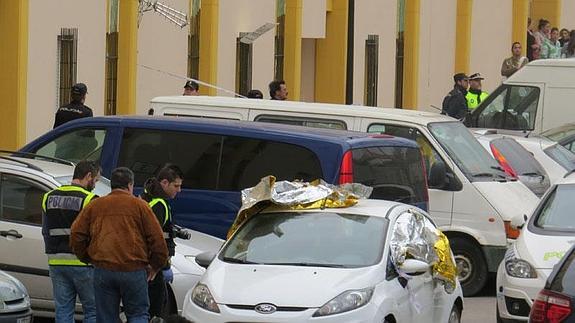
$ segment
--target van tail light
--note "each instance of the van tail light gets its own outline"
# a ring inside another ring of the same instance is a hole
[[[506,237],[510,239],[517,239],[519,236],[521,231],[519,230],[521,229],[513,228],[511,225],[511,221],[504,221],[505,230],[506,234]]]
[[[530,315],[530,322],[537,323],[559,323],[564,321],[571,313],[571,301],[569,297],[549,290],[542,290],[538,295],[532,307]]]
[[[506,159],[496,147],[492,144],[490,144],[490,147],[494,157],[498,162],[505,172],[506,173],[510,176],[514,178],[517,178],[517,174],[516,172],[510,165]]]
[[[351,150],[348,150],[343,156],[340,168],[339,179],[339,184],[352,183],[353,183],[353,155]]]

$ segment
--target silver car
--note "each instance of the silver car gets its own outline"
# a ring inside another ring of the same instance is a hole
[[[27,323],[32,322],[32,312],[30,306],[30,301],[27,290],[23,284],[15,278],[0,270],[0,323]],[[1,231],[0,234],[4,234]]]

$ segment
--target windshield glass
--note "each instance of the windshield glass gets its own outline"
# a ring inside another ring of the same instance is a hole
[[[441,122],[429,124],[429,128],[431,133],[454,161],[460,169],[470,181],[486,181],[496,179],[500,180],[505,178],[505,173],[498,164],[489,154],[465,126],[459,122]]]
[[[563,126],[545,131],[545,132],[541,133],[541,136],[549,138],[550,140],[558,142],[562,140],[567,137],[571,136],[575,134],[575,124],[568,124],[570,125]]]
[[[376,264],[381,260],[388,221],[383,218],[359,215],[325,212],[280,212],[255,215],[234,235],[219,256],[222,261],[236,263],[244,263],[274,265],[312,266],[327,267],[362,267]]]
[[[479,107],[476,123],[472,126],[480,128],[491,128],[517,130],[533,130],[535,125],[535,121],[537,106],[539,99],[539,88],[526,86],[504,84],[493,92]]]
[[[565,170],[570,171],[575,169],[575,156],[572,152],[560,145],[556,144],[544,150],[546,154],[565,169]]]
[[[556,189],[551,193],[540,210],[535,221],[535,226],[542,229],[558,231],[566,231],[575,232],[575,221],[572,210],[575,209],[575,184],[565,184],[563,185],[558,185]]]
[[[99,181],[97,182],[96,186],[92,192],[99,196],[107,195],[111,190],[110,183],[108,179],[104,177],[100,177]],[[59,177],[54,178],[62,185],[68,185],[70,184],[72,180],[72,176],[63,176]]]

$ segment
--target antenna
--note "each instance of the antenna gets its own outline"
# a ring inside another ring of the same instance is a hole
[[[156,0],[140,0],[139,8],[138,27],[144,12],[150,11],[154,11],[170,21],[171,22],[181,28],[183,28],[188,25],[188,16],[184,13],[167,5]]]

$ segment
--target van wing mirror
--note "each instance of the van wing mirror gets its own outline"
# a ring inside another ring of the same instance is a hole
[[[439,189],[444,188],[447,183],[447,171],[445,163],[442,161],[436,161],[431,167],[429,174],[429,178],[428,180],[430,188],[437,188]]]
[[[196,263],[200,266],[204,268],[207,268],[211,263],[215,257],[215,253],[211,252],[207,251],[209,252],[204,252],[197,255],[195,258]]]
[[[430,265],[426,262],[414,259],[407,259],[399,266],[399,270],[404,273],[408,275],[419,275],[425,273],[430,270]]]
[[[526,223],[528,218],[527,215],[515,215],[511,220],[510,224],[512,228],[517,229],[522,229],[525,224]]]

